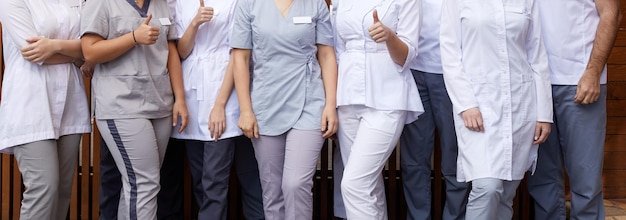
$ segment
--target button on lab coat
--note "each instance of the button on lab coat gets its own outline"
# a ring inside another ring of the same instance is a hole
[[[406,123],[412,122],[424,111],[417,88],[409,68],[410,63],[414,60],[417,54],[417,46],[419,34],[420,12],[421,1],[411,0],[384,0],[372,1],[350,0],[338,0],[333,2],[335,21],[334,29],[339,68],[337,99],[337,105],[364,105],[379,110],[403,110],[408,111]],[[409,51],[405,65],[401,66],[393,62],[385,43],[375,43],[368,34],[368,29],[373,23],[373,9],[378,11],[378,16],[382,23],[394,31],[397,35],[408,47]]]
[[[532,145],[534,133],[537,121],[552,122],[552,112],[551,91],[546,51],[542,44],[539,17],[535,0],[446,0],[443,5],[440,36],[444,78],[453,106],[459,149],[457,176],[458,181],[471,181],[478,178],[496,178],[506,180],[521,180],[526,171],[534,167],[537,157],[537,145]],[[484,132],[471,131],[465,127],[461,114],[465,110],[478,106],[484,121]]]
[[[9,147],[49,139],[57,139],[61,136],[65,135],[91,132],[89,112],[80,70],[72,64],[43,65],[42,63],[32,63],[24,59],[19,49],[29,44],[24,40],[31,37],[41,36],[52,39],[60,39],[65,40],[78,39],[79,33],[79,14],[82,7],[82,1],[74,0],[52,0],[48,1],[28,0],[5,0],[0,3],[0,20],[3,24],[3,31],[4,53],[6,62],[0,107],[0,149],[10,153]]]

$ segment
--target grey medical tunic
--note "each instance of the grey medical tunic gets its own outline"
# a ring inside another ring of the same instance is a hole
[[[119,57],[111,61],[97,65],[92,81],[96,102],[96,119],[158,118],[168,117],[172,114],[173,98],[169,75],[167,68],[168,52],[167,40],[176,40],[176,35],[174,25],[167,25],[166,21],[173,22],[167,2],[162,0],[146,0],[144,11],[136,10],[127,0],[98,0],[96,1],[87,1],[84,12],[81,16],[81,37],[85,34],[95,34],[107,39],[113,39],[135,30],[146,18],[149,13],[153,15],[149,26],[155,26],[160,28],[160,34],[155,44],[151,45],[137,45]]]
[[[273,1],[240,0],[237,6],[230,44],[232,48],[251,49],[254,66],[251,81],[251,97],[252,105],[259,127],[259,134],[273,136],[282,134],[292,128],[304,130],[319,129],[322,111],[325,103],[325,96],[320,67],[317,58],[317,44],[332,46],[333,42],[329,11],[323,0],[295,0],[284,18]]]

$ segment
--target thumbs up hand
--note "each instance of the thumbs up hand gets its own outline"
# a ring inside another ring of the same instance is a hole
[[[149,14],[145,21],[141,23],[139,27],[133,31],[134,38],[137,44],[151,45],[152,44],[156,43],[157,40],[159,35],[159,27],[151,26],[149,25],[150,21],[152,18],[152,14]]]
[[[200,6],[196,15],[192,20],[192,24],[194,27],[198,27],[202,24],[211,20],[214,14],[214,9],[211,7],[205,7],[204,2],[204,0],[199,0],[200,2]]]
[[[370,36],[375,42],[379,43],[387,41],[390,35],[391,31],[390,29],[383,24],[382,23],[378,17],[378,14],[376,9],[375,9],[372,14],[373,14],[373,25],[368,28],[368,31]]]

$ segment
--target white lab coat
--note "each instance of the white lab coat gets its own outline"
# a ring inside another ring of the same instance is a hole
[[[205,0],[205,7],[214,7],[214,15],[212,20],[201,25],[198,29],[195,39],[195,45],[190,55],[182,61],[183,79],[187,105],[190,115],[189,125],[182,133],[178,133],[177,129],[173,129],[172,137],[180,139],[186,139],[208,141],[214,139],[210,137],[209,124],[209,117],[214,105],[223,81],[230,58],[229,38],[231,33],[234,10],[237,0]],[[182,37],[185,31],[197,13],[200,3],[196,0],[178,0],[176,4],[175,22],[178,38]],[[241,130],[237,127],[237,121],[239,117],[239,107],[236,94],[233,90],[225,107],[226,127],[220,138],[223,139],[238,136],[242,134]]]
[[[504,180],[521,180],[526,171],[534,168],[537,157],[537,145],[532,145],[536,122],[552,122],[552,112],[551,91],[547,58],[542,42],[539,16],[535,0],[446,0],[443,5],[440,31],[441,49],[444,78],[453,106],[459,149],[457,164],[457,181],[471,181],[478,178],[496,178]],[[461,113],[466,110],[477,106],[482,114],[485,132],[470,131],[464,125]]]
[[[420,14],[419,9],[421,4],[421,0],[384,0],[372,1],[350,0],[333,0],[335,44],[339,65],[339,70],[337,96],[337,105],[364,105],[379,110],[403,110],[408,111],[405,123],[409,123],[415,120],[424,111],[417,88],[410,70],[409,66],[417,55],[417,48],[419,33]],[[408,46],[409,50],[405,65],[401,66],[392,61],[385,43],[375,43],[368,34],[368,29],[373,23],[373,17],[372,13],[375,8],[378,12],[378,16],[382,23],[396,32],[397,36]]]
[[[9,147],[47,139],[57,139],[61,136],[65,135],[90,132],[89,111],[80,70],[72,64],[45,65],[25,61],[20,52],[20,48],[28,44],[25,39],[38,36],[54,39],[79,39],[79,19],[83,1],[75,0],[5,0],[0,3],[0,21],[3,25],[3,37],[6,66],[2,90],[2,97],[0,105],[0,150],[9,151]]]

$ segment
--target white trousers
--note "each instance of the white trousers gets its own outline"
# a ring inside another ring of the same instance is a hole
[[[345,166],[341,186],[342,194],[348,219],[368,220],[369,219],[388,219],[384,188],[384,184],[381,172],[389,156],[396,146],[404,126],[406,111],[383,111],[360,105],[351,105],[349,106],[339,106],[338,111],[339,125],[338,136],[340,144],[342,159]]]
[[[469,196],[466,213],[466,219],[479,220],[508,220],[512,219],[513,213],[513,202],[516,192],[516,190],[520,183],[520,180],[513,181],[509,181],[493,178],[480,178],[472,181],[472,188]]]

